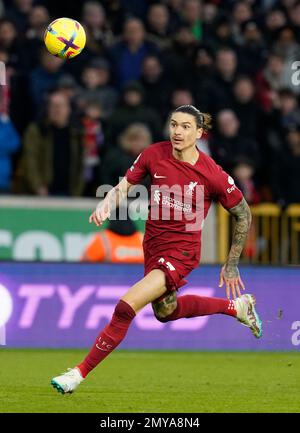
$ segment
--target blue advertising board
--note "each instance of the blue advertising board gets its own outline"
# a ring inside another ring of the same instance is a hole
[[[6,325],[6,347],[84,348],[91,345],[99,332],[111,318],[116,303],[129,287],[143,277],[143,266],[139,265],[26,263],[0,263],[0,325]],[[257,309],[263,321],[264,333],[260,340],[255,339],[249,330],[230,316],[218,315],[184,319],[166,323],[161,323],[155,319],[150,305],[144,308],[135,318],[120,348],[139,349],[236,350],[300,350],[300,268],[268,267],[253,267],[241,266],[240,271],[248,293],[253,293],[257,300]],[[220,289],[218,283],[220,266],[202,266],[192,272],[188,277],[188,284],[180,289],[178,296],[188,293],[203,296],[225,297],[224,288]]]

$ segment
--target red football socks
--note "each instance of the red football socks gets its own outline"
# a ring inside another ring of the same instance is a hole
[[[166,322],[176,320],[182,318],[188,318],[207,315],[218,314],[224,314],[236,317],[237,314],[235,309],[234,302],[230,300],[219,298],[207,297],[203,297],[195,295],[185,295],[177,298],[177,306],[173,313],[168,316],[159,320]]]
[[[116,306],[114,313],[110,322],[100,333],[90,351],[84,360],[77,367],[80,371],[83,377],[85,377],[92,370],[107,356],[119,345],[124,338],[130,325],[136,314],[132,307],[124,301],[120,300]]]
[[[110,322],[100,333],[90,351],[84,360],[77,367],[80,371],[83,377],[86,377],[88,373],[92,370],[119,345],[124,338],[130,325],[136,314],[132,307],[121,299],[116,306],[114,313]],[[165,322],[176,320],[182,318],[187,318],[215,314],[225,314],[235,317],[237,315],[233,301],[219,298],[212,298],[193,295],[185,295],[177,298],[177,306],[173,313],[166,317],[158,320]]]

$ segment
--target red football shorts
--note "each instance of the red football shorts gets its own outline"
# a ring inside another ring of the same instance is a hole
[[[199,258],[196,257],[196,254],[191,254],[178,250],[174,250],[170,249],[164,252],[165,251],[156,252],[152,251],[144,245],[144,276],[154,269],[161,269],[165,273],[166,279],[166,287],[168,291],[172,291],[176,290],[188,282],[184,278],[194,269],[199,266]]]

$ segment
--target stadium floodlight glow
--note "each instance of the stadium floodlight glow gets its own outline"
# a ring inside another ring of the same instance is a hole
[[[0,327],[4,326],[8,321],[10,319],[13,309],[13,303],[12,298],[9,292],[6,287],[1,284],[0,285]]]

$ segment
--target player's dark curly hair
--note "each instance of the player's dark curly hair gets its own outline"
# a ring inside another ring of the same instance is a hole
[[[191,115],[195,118],[196,122],[198,128],[202,128],[207,131],[208,130],[212,128],[211,121],[212,121],[212,117],[211,115],[207,113],[203,113],[195,107],[192,105],[182,105],[177,108],[172,112],[174,113],[179,112],[186,113]]]

